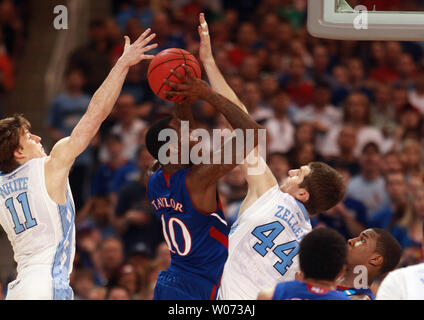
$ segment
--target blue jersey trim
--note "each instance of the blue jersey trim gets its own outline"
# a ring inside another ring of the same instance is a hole
[[[309,214],[308,213],[305,206],[304,205],[301,201],[297,200],[296,201],[303,214],[306,221],[310,222]]]
[[[61,220],[63,235],[63,237],[57,248],[52,268],[53,288],[53,300],[69,300],[73,298],[73,293],[72,289],[69,285],[68,277],[73,236],[73,227],[75,212],[69,195],[68,193],[66,205],[58,205],[58,209]],[[66,257],[64,262],[62,256]],[[67,244],[65,248],[65,243]]]

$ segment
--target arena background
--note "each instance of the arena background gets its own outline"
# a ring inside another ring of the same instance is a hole
[[[422,225],[424,218],[423,118],[424,108],[424,42],[378,42],[325,40],[311,37],[306,30],[306,0],[242,0],[155,0],[71,0],[67,1],[1,0],[0,5],[0,113],[2,117],[21,112],[30,120],[34,132],[42,137],[47,150],[62,136],[68,135],[84,112],[91,96],[104,79],[123,49],[123,34],[134,40],[149,26],[158,34],[158,52],[166,48],[179,47],[198,55],[198,13],[205,12],[209,23],[215,60],[231,86],[257,121],[266,126],[269,135],[267,161],[281,183],[289,170],[315,160],[327,161],[345,174],[348,185],[347,197],[341,205],[312,219],[313,226],[327,225],[340,231],[348,240],[370,225],[389,229],[405,249],[399,267],[418,263],[423,260],[421,251]],[[169,265],[169,254],[162,238],[160,224],[153,216],[139,179],[152,160],[143,147],[143,135],[150,122],[171,111],[172,105],[155,97],[149,89],[146,79],[147,61],[131,69],[116,107],[87,151],[78,158],[70,177],[77,209],[77,251],[71,282],[77,299],[106,299],[106,288],[123,286],[127,290],[116,290],[115,298],[150,300],[157,273]],[[232,223],[247,189],[240,171],[236,168],[220,182],[220,191],[228,221]],[[424,11],[424,1],[404,0],[347,1],[353,6],[360,4],[380,10]],[[13,255],[5,233],[0,231],[0,278],[3,288],[16,276]],[[201,102],[193,106],[199,124],[207,130],[222,125],[221,119],[208,104]],[[55,21],[59,14],[54,8],[59,5],[66,6],[68,29],[55,29]]]

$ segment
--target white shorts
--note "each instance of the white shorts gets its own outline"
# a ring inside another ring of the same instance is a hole
[[[5,300],[73,300],[73,293],[72,289],[69,285],[69,280],[63,277],[52,279],[51,272],[48,268],[30,267],[19,273],[16,280],[9,283],[6,297]]]

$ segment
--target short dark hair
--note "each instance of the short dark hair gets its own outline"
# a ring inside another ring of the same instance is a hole
[[[145,140],[145,144],[147,149],[152,156],[157,160],[158,160],[158,156],[160,148],[167,142],[165,141],[159,141],[159,135],[162,130],[170,128],[169,124],[172,118],[172,116],[167,116],[155,122],[149,129],[146,134]]]
[[[20,114],[16,114],[11,117],[5,118],[0,121],[0,172],[7,173],[11,172],[19,166],[18,163],[14,157],[14,153],[20,146],[20,138],[23,133],[25,129],[30,129],[31,127],[29,121]]]
[[[377,233],[378,237],[376,241],[376,252],[382,255],[383,259],[383,263],[380,270],[382,274],[392,271],[396,268],[400,260],[402,253],[402,248],[398,241],[387,231],[383,229],[379,228],[372,228]]]
[[[337,170],[322,162],[312,162],[307,165],[311,168],[311,171],[304,179],[300,186],[301,187],[306,189],[309,193],[309,199],[304,203],[306,208],[311,215],[330,209],[343,199],[345,194],[345,186],[343,177]]]
[[[320,227],[315,229],[314,229],[301,240],[299,248],[299,258],[300,268],[303,273],[305,278],[320,280],[327,280],[331,281],[335,280],[340,273],[347,260],[347,244],[345,239],[341,234],[334,230],[326,227]]]

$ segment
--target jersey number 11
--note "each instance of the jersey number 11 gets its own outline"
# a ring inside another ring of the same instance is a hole
[[[20,204],[24,214],[25,218],[25,226],[20,223],[14,204],[13,197],[9,198],[5,201],[5,204],[11,214],[14,225],[14,230],[16,234],[18,234],[30,228],[34,227],[37,223],[36,219],[32,217],[31,211],[29,207],[28,199],[26,191],[23,193],[19,194],[16,198]]]

